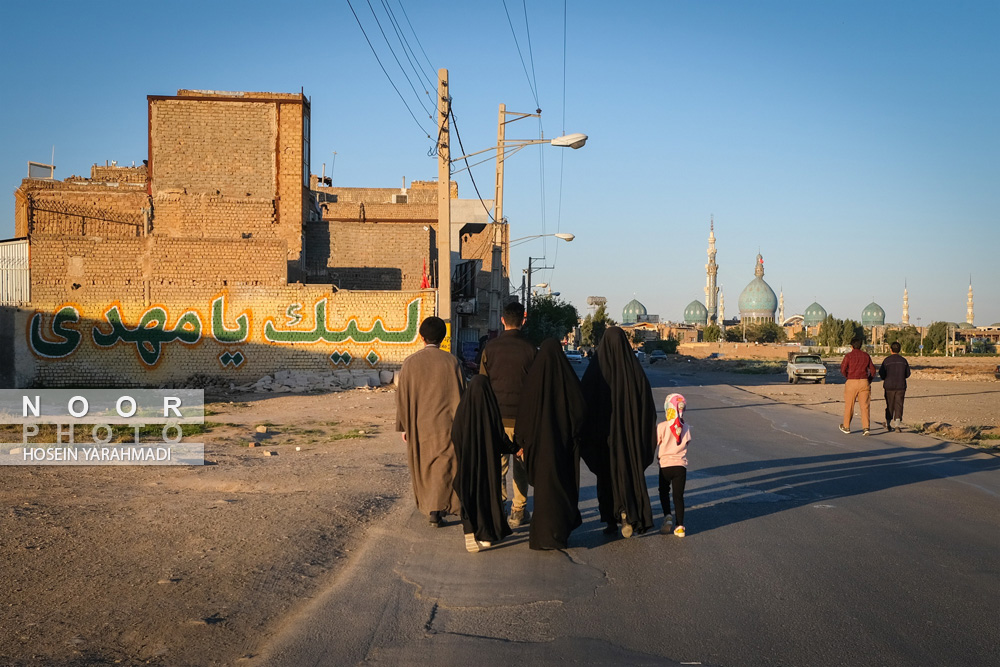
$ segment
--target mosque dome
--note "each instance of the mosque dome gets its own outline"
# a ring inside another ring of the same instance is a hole
[[[684,322],[687,324],[703,324],[707,323],[708,313],[707,307],[698,300],[694,300],[684,309]]]
[[[639,302],[635,298],[624,306],[622,317],[622,323],[627,325],[637,323],[640,316],[647,316],[647,309]]]
[[[885,311],[877,303],[873,302],[864,308],[861,318],[861,324],[866,327],[877,326],[881,326],[885,324]]]
[[[827,311],[817,302],[813,302],[805,311],[803,317],[803,322],[805,326],[814,326],[819,325],[825,320],[828,315]]]
[[[772,289],[763,279],[764,272],[762,255],[758,254],[755,271],[755,277],[744,289],[740,295],[738,302],[741,319],[752,321],[774,321],[778,304],[778,300]]]

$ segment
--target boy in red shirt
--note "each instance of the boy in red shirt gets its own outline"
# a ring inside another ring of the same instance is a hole
[[[849,434],[856,400],[859,404],[864,437],[869,435],[871,383],[877,371],[870,356],[861,349],[862,341],[858,336],[851,341],[852,349],[844,358],[841,365],[841,372],[846,379],[845,388],[845,407],[843,423],[839,426],[842,433]]]

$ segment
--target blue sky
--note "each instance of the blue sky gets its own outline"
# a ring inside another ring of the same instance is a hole
[[[971,273],[977,325],[1000,322],[1000,39],[1000,3],[895,1],[781,2],[528,2],[513,0],[502,1],[462,2],[387,0],[430,79],[439,67],[449,68],[454,110],[467,152],[495,145],[498,103],[527,112],[542,107],[545,137],[582,131],[591,137],[583,150],[530,147],[507,161],[505,209],[513,237],[564,231],[578,236],[570,245],[547,238],[512,249],[512,275],[517,281],[529,255],[557,268],[537,275],[585,313],[587,295],[606,296],[614,317],[633,296],[663,318],[679,320],[691,299],[703,300],[709,216],[714,215],[727,317],[733,317],[759,248],[771,287],[784,292],[787,316],[817,301],[836,317],[856,319],[872,299],[886,309],[888,321],[899,321],[904,280],[909,288],[911,321],[964,320]],[[351,0],[373,45],[419,122],[415,122],[381,70],[345,0],[325,3],[189,2],[133,4],[127,9],[55,1],[39,11],[25,2],[6,7],[0,41],[2,90],[0,184],[8,199],[0,211],[0,238],[13,236],[13,192],[26,174],[26,161],[49,161],[53,145],[60,180],[110,159],[126,165],[146,158],[146,96],[184,88],[290,92],[303,89],[312,100],[313,172],[330,174],[337,185],[388,187],[437,177],[436,159],[427,156],[432,126],[382,38],[370,6],[391,31],[382,1]],[[539,123],[530,118],[508,127],[508,138],[538,138]],[[492,199],[493,167],[489,162],[472,171],[483,196]],[[476,197],[465,174],[458,176],[461,197]],[[530,86],[515,44],[515,33],[529,72],[535,71]],[[564,91],[564,5],[567,29]]]

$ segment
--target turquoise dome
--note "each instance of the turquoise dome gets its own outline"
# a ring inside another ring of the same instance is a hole
[[[803,322],[805,326],[816,326],[821,324],[826,318],[828,314],[826,310],[821,305],[814,301],[805,311],[803,318]]]
[[[755,271],[755,277],[740,294],[738,302],[740,318],[751,321],[758,320],[774,321],[778,303],[778,299],[773,291],[763,278],[764,273],[762,256],[758,253]]]
[[[873,302],[864,308],[861,318],[861,324],[866,327],[877,326],[882,326],[885,322],[885,311],[877,303]]]
[[[622,317],[622,324],[636,324],[639,320],[639,316],[643,316],[647,315],[647,310],[642,304],[635,299],[633,299],[624,307]]]
[[[684,309],[684,322],[687,324],[706,324],[708,316],[708,311],[705,305],[698,300],[694,300]]]

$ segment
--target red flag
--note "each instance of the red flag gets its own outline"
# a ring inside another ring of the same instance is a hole
[[[422,277],[420,288],[422,289],[426,289],[430,287],[429,279],[428,279],[426,267],[426,260],[423,260]]]

